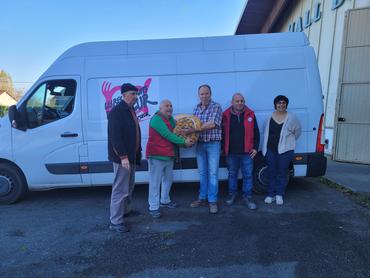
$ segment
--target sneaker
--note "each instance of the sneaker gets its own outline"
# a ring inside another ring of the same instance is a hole
[[[264,201],[266,204],[270,204],[275,201],[275,197],[267,196],[264,200]]]
[[[218,206],[216,202],[210,202],[209,205],[209,212],[213,214],[219,213],[218,212]]]
[[[247,206],[250,210],[256,210],[257,208],[257,207],[251,196],[247,196],[249,197],[244,197],[244,200]]]
[[[161,214],[159,210],[151,210],[153,211],[149,210],[149,214],[153,217],[151,218],[160,218],[161,216]]]
[[[236,199],[237,195],[236,193],[229,193],[229,198],[226,200],[226,204],[230,206],[234,204]]]
[[[112,222],[109,226],[109,230],[119,233],[124,233],[129,232],[129,231],[128,227],[123,224],[124,223],[120,224],[112,224]]]
[[[283,200],[283,196],[279,195],[276,195],[276,204],[279,205],[283,205],[284,201]]]
[[[204,207],[208,205],[208,201],[204,199],[199,199],[195,201],[193,201],[190,205],[190,207],[195,208],[202,206],[204,206]]]
[[[177,207],[177,206],[176,202],[171,201],[171,202],[164,204],[165,203],[160,203],[160,207],[163,207],[173,209]]]

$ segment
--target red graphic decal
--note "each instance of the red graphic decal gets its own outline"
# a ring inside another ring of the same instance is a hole
[[[153,105],[157,105],[158,103],[157,101],[153,101],[149,100],[148,92],[152,80],[153,79],[149,78],[144,82],[144,86],[136,85],[136,87],[138,90],[138,97],[137,101],[134,106],[134,109],[137,115],[140,120],[145,118],[150,117],[148,104]],[[111,109],[122,101],[121,95],[117,96],[118,97],[113,98],[117,91],[120,91],[121,87],[120,85],[115,87],[111,88],[111,82],[104,81],[102,85],[101,91],[105,98],[105,109],[107,113],[111,111]]]

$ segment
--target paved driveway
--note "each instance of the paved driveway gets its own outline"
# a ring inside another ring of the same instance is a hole
[[[0,277],[56,277],[77,276],[100,277],[370,277],[370,211],[357,205],[343,195],[318,183],[315,179],[297,179],[288,189],[285,206],[263,205],[263,196],[256,196],[258,211],[249,211],[240,200],[234,207],[222,206],[219,215],[209,215],[207,209],[191,209],[188,204],[197,196],[197,186],[193,184],[176,184],[173,189],[173,199],[181,205],[177,210],[163,210],[163,218],[156,220],[151,219],[146,212],[147,186],[136,186],[134,207],[142,213],[128,219],[132,231],[124,236],[107,231],[110,188],[94,188],[59,190],[32,193],[23,201],[14,205],[0,207]],[[221,202],[225,199],[226,192],[224,186],[221,190]]]

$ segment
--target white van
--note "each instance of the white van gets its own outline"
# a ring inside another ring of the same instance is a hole
[[[272,34],[176,39],[132,41],[97,42],[81,44],[69,49],[54,62],[29,90],[16,106],[10,109],[9,116],[0,120],[0,203],[14,203],[27,189],[38,190],[67,187],[111,185],[113,179],[112,166],[107,159],[107,114],[113,106],[121,101],[120,84],[128,82],[138,86],[140,93],[135,109],[141,125],[143,151],[146,147],[149,120],[158,108],[161,99],[171,99],[176,114],[191,113],[198,101],[197,89],[200,84],[209,84],[212,88],[212,98],[226,109],[230,104],[232,93],[241,92],[245,95],[247,105],[255,111],[261,132],[267,116],[273,111],[273,100],[276,95],[285,94],[290,100],[288,109],[297,115],[302,125],[303,132],[297,143],[295,158],[291,166],[291,175],[296,176],[319,176],[324,174],[326,167],[322,141],[323,104],[320,80],[314,52],[303,32]],[[181,150],[181,160],[175,167],[174,182],[199,181],[194,148]],[[265,191],[267,184],[266,166],[261,154],[255,161],[255,175],[254,190]],[[147,164],[145,160],[138,169],[136,179],[137,183],[148,183]],[[225,164],[221,158],[220,180],[228,179]]]

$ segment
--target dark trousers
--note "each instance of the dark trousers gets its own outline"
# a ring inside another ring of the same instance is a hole
[[[290,151],[280,154],[277,152],[267,150],[266,156],[267,160],[269,177],[269,183],[268,196],[273,197],[277,195],[283,196],[284,195],[289,176],[289,165],[292,160],[294,152]]]

